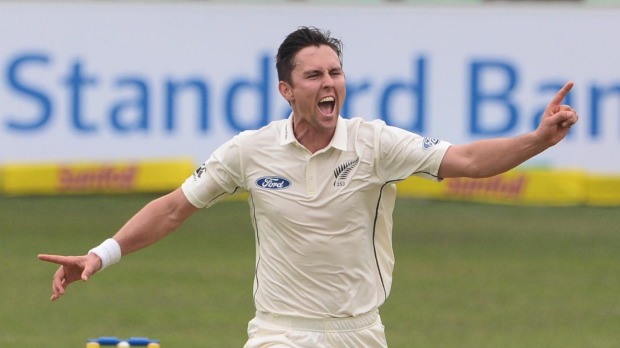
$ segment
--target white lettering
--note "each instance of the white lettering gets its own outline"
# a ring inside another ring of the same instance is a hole
[[[283,188],[284,186],[284,181],[280,179],[272,178],[265,178],[262,182],[261,186],[265,188]]]

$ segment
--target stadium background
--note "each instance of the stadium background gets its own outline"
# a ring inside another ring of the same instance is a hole
[[[555,149],[507,174],[484,180],[447,180],[440,184],[412,179],[400,184],[394,235],[397,260],[394,288],[383,312],[391,347],[617,347],[620,340],[619,257],[620,156],[619,50],[613,44],[620,27],[619,1],[425,1],[421,0],[131,1],[0,1],[0,254],[4,256],[0,274],[0,347],[80,347],[87,338],[102,335],[149,336],[161,339],[164,347],[238,347],[244,342],[245,324],[252,315],[251,290],[254,248],[246,203],[238,201],[223,202],[194,218],[166,241],[123,260],[122,264],[95,277],[88,286],[77,284],[57,303],[48,303],[49,281],[55,267],[37,262],[36,253],[79,254],[110,235],[147,201],[178,186],[215,147],[238,131],[287,114],[275,93],[271,57],[283,35],[299,25],[317,25],[331,30],[345,41],[345,67],[351,87],[349,112],[371,117],[391,116],[386,121],[457,143],[492,136],[512,136],[531,128],[539,111],[557,86],[570,78],[577,83],[571,100],[583,118],[573,134]]]
[[[518,1],[232,1],[136,2],[86,1],[0,2],[3,50],[0,54],[0,65],[4,78],[0,86],[0,191],[7,195],[112,192],[160,192],[172,189],[219,145],[241,130],[256,128],[289,114],[289,108],[277,93],[273,56],[282,36],[301,24],[328,28],[344,40],[349,95],[342,114],[348,117],[378,118],[418,133],[456,143],[498,136],[514,136],[533,129],[544,106],[559,87],[570,79],[577,84],[567,99],[583,117],[565,141],[508,174],[486,180],[447,180],[442,186],[422,181],[403,183],[402,195],[524,204],[575,204],[616,205],[620,203],[620,161],[616,151],[620,141],[620,88],[617,65],[620,53],[609,42],[611,33],[620,31],[618,7],[611,2],[585,1],[522,2]]]

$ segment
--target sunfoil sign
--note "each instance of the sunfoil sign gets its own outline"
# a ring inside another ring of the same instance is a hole
[[[282,38],[302,24],[331,30],[334,36],[344,40],[344,67],[347,79],[347,99],[341,114],[346,117],[380,118],[386,122],[429,137],[460,143],[492,137],[511,137],[534,129],[547,102],[566,81],[573,80],[576,85],[565,101],[576,108],[582,117],[564,142],[527,163],[531,166],[580,169],[596,172],[620,173],[620,159],[616,150],[620,144],[620,50],[609,44],[609,33],[620,32],[619,9],[576,6],[483,6],[446,8],[407,6],[363,7],[350,6],[256,5],[239,6],[185,3],[133,4],[66,3],[44,4],[1,3],[0,8],[0,72],[0,163],[12,162],[126,160],[189,156],[200,164],[218,146],[243,129],[254,129],[289,115],[290,108],[277,91],[274,57]]]

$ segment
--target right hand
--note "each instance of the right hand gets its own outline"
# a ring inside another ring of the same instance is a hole
[[[53,276],[52,287],[53,294],[50,299],[54,301],[64,294],[65,290],[71,283],[81,279],[82,281],[86,281],[101,268],[102,263],[100,258],[96,254],[91,253],[81,256],[67,256],[57,255],[39,254],[38,259],[60,265],[60,266]]]

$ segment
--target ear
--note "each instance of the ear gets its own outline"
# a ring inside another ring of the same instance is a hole
[[[292,91],[292,87],[287,82],[283,81],[279,81],[278,88],[278,89],[280,93],[283,97],[285,99],[290,103],[295,100],[294,99],[293,93]]]

